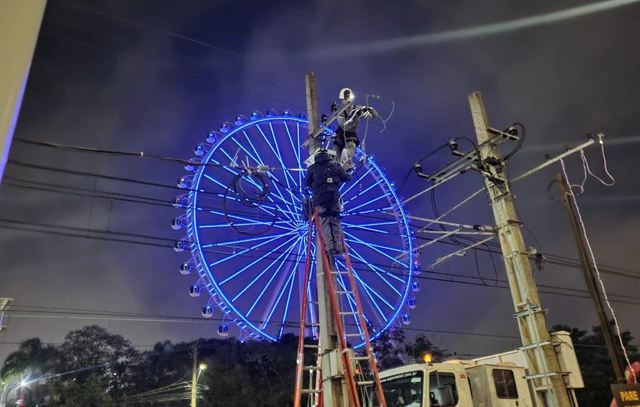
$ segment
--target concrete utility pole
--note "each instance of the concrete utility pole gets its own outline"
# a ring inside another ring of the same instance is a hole
[[[564,178],[559,172],[555,174],[556,181],[560,187],[562,194],[562,201],[568,214],[572,230],[576,241],[583,273],[588,290],[593,300],[601,327],[604,339],[617,381],[622,383],[626,380],[623,372],[614,343],[610,325],[605,309],[601,292],[598,288],[593,265],[589,258],[583,233],[573,203],[570,198],[570,187]]]
[[[338,347],[338,339],[333,312],[325,283],[325,272],[332,272],[324,269],[321,256],[319,251],[316,255],[316,278],[319,320],[319,341],[322,371],[323,407],[343,407],[348,399],[343,377],[339,372],[344,371],[341,367],[341,359],[337,352]],[[309,122],[309,136],[313,135],[320,126],[318,110],[317,85],[314,72],[305,74],[307,109],[307,114]],[[314,151],[321,146],[320,136],[316,140],[312,140],[309,150],[309,155],[313,156]],[[316,240],[316,249],[321,251],[319,236]],[[329,278],[336,278],[332,273]],[[330,258],[329,264],[333,264]],[[317,230],[317,234],[322,233]]]
[[[556,353],[551,342],[544,311],[541,306],[539,295],[521,230],[521,223],[518,219],[513,198],[506,175],[506,167],[501,158],[497,144],[490,133],[487,116],[480,93],[476,92],[469,95],[469,102],[477,138],[483,177],[492,208],[503,254],[504,261],[515,310],[514,316],[517,321],[524,350],[527,358],[529,370],[526,378],[532,382],[537,406],[570,407],[571,405]]]
[[[3,174],[16,125],[39,31],[47,0],[8,1],[0,1],[0,61],[0,116],[0,181]]]

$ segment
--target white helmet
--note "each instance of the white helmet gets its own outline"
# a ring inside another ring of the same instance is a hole
[[[352,101],[355,97],[354,93],[353,92],[350,88],[342,88],[339,93],[339,99],[344,100]]]

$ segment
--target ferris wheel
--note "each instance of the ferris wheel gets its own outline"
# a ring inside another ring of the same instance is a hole
[[[276,341],[288,332],[295,332],[300,318],[300,302],[306,289],[310,303],[307,320],[316,323],[318,314],[315,281],[316,239],[309,240],[309,222],[303,209],[306,197],[304,184],[306,151],[302,144],[307,136],[307,120],[303,115],[279,114],[271,111],[264,115],[257,112],[249,116],[239,116],[232,122],[224,122],[218,131],[209,133],[205,142],[194,147],[196,157],[184,168],[191,172],[178,180],[178,186],[186,192],[177,197],[175,206],[186,211],[172,221],[173,228],[186,230],[186,235],[175,243],[175,251],[191,253],[191,258],[179,267],[182,274],[195,274],[197,279],[189,288],[190,296],[207,296],[201,315],[211,319],[216,308],[223,312],[218,334],[227,336],[233,323],[239,328],[242,337]],[[342,224],[362,302],[364,316],[373,339],[399,321],[410,324],[408,310],[416,307],[414,293],[420,289],[413,273],[417,272],[412,234],[401,200],[382,169],[373,158],[358,149],[354,157],[358,163],[352,180],[340,187],[344,208]],[[307,244],[312,245],[312,277],[309,286],[303,287]],[[361,346],[364,340],[353,315],[353,321],[345,320],[345,330],[354,330],[352,346]],[[347,283],[338,275],[338,289],[347,290]],[[355,308],[354,299],[347,295],[345,307]],[[337,258],[337,268],[346,268],[344,260]],[[310,336],[315,336],[317,329],[311,328]]]

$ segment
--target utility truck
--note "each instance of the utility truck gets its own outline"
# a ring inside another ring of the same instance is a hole
[[[439,363],[424,363],[407,365],[387,370],[380,373],[383,390],[388,407],[546,407],[536,403],[535,388],[538,377],[529,375],[524,349],[517,349],[509,352],[467,360],[450,360]],[[575,390],[584,387],[572,341],[568,332],[561,331],[551,334],[551,340],[558,358],[571,403],[577,407]],[[370,406],[377,406],[375,398]]]

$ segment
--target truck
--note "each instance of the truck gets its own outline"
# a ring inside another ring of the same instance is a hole
[[[523,348],[507,352],[466,360],[455,359],[436,363],[427,362],[407,365],[390,369],[380,372],[380,376],[387,406],[394,407],[546,407],[536,403],[533,377],[528,376],[527,360]],[[571,338],[567,331],[551,333],[551,338],[573,406],[578,406],[574,390],[583,388],[584,384]],[[378,405],[374,397],[370,406]]]

